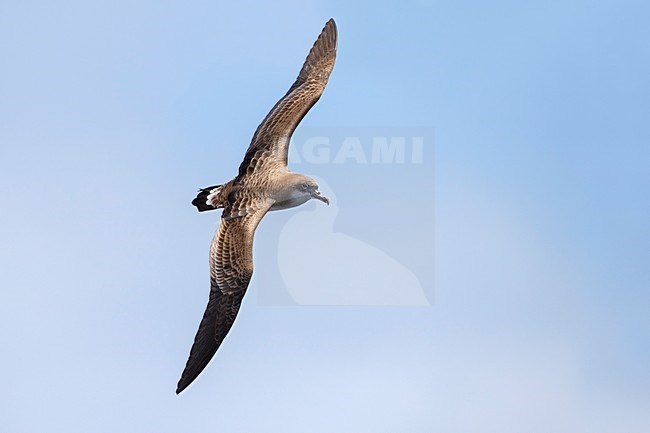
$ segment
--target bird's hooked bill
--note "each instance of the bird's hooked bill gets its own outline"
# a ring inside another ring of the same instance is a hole
[[[328,206],[330,203],[330,202],[328,198],[322,195],[321,195],[319,191],[314,191],[312,194],[312,198],[319,200],[327,204]]]

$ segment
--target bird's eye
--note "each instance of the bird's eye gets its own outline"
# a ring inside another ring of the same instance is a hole
[[[307,190],[309,189],[309,184],[307,183],[303,183],[301,186],[302,189]]]

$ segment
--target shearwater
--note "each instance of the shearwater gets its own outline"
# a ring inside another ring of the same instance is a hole
[[[289,171],[287,164],[289,144],[292,133],[305,115],[318,100],[323,92],[335,63],[337,43],[337,31],[335,21],[330,18],[311,49],[296,80],[285,95],[280,99],[257,128],[236,177],[225,184],[200,189],[199,193],[192,203],[201,212],[223,208],[221,220],[210,247],[210,288],[209,301],[192,346],[190,354],[176,390],[177,395],[189,386],[204,369],[219,348],[232,326],[237,314],[253,273],[253,261],[252,250],[254,233],[260,221],[267,212],[298,206],[313,198],[329,204],[329,200],[320,194],[317,183],[311,177]]]

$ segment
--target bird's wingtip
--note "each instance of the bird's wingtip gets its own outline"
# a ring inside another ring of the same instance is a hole
[[[335,32],[337,32],[337,25],[334,19],[335,18],[330,18],[326,23],[324,27],[324,30],[330,28]]]
[[[189,383],[182,377],[177,384],[176,390],[175,391],[176,395],[180,394],[183,391],[189,386],[191,382]]]

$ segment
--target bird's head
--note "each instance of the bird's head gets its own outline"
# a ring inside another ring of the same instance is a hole
[[[311,198],[319,200],[329,205],[329,199],[321,194],[319,190],[319,187],[316,181],[308,176],[296,173],[291,173],[291,181],[292,193],[298,196]]]

